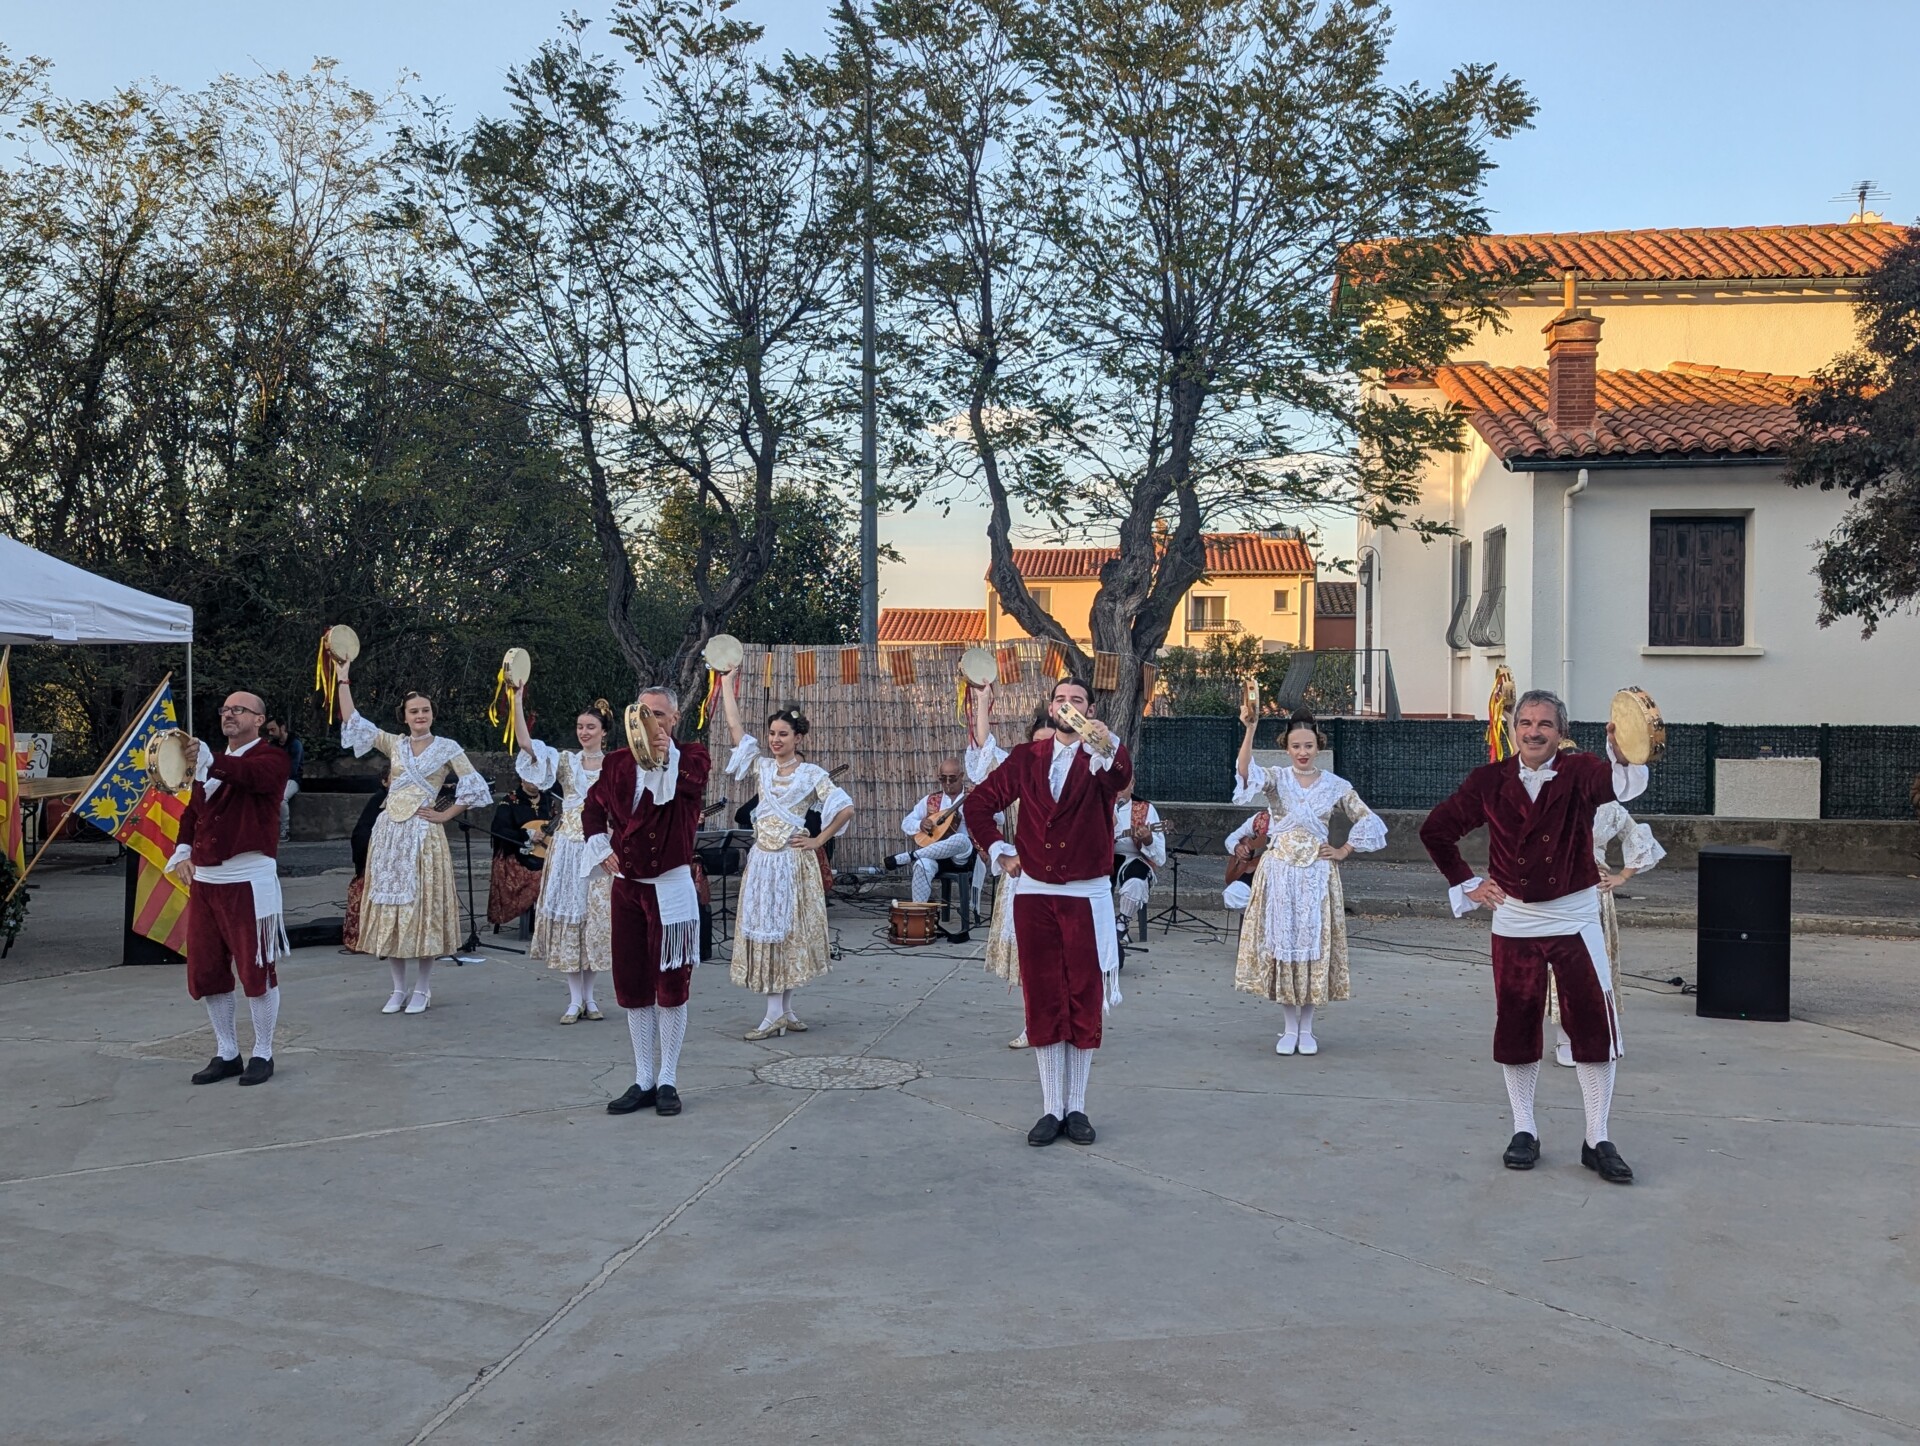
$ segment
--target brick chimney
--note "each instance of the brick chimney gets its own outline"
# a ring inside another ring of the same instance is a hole
[[[1564,310],[1544,327],[1548,356],[1548,424],[1551,432],[1591,432],[1595,424],[1597,355],[1602,319],[1576,305],[1577,272],[1570,270],[1564,274]]]

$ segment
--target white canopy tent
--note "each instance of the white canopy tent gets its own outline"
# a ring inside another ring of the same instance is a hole
[[[0,535],[0,643],[61,643],[87,645],[126,643],[178,644],[186,647],[187,728],[192,729],[192,662],[193,612],[189,606],[146,594],[40,552],[11,537]]]

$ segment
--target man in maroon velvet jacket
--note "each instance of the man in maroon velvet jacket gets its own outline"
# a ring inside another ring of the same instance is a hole
[[[1496,1000],[1494,1058],[1503,1067],[1516,1129],[1502,1160],[1509,1169],[1530,1170],[1540,1157],[1533,1101],[1543,1050],[1542,1021],[1547,988],[1556,987],[1587,1114],[1582,1162],[1610,1183],[1630,1183],[1634,1175],[1609,1138],[1609,1114],[1620,1041],[1598,901],[1592,830],[1595,809],[1610,800],[1629,800],[1646,789],[1647,769],[1560,748],[1567,731],[1566,706],[1551,692],[1531,691],[1521,696],[1515,720],[1518,755],[1474,770],[1456,792],[1432,811],[1419,832],[1428,852],[1449,882],[1456,915],[1483,905],[1493,909],[1492,955]],[[1458,840],[1484,824],[1489,832],[1489,879],[1482,881],[1460,855]]]
[[[636,1063],[636,1083],[606,1107],[610,1114],[627,1114],[651,1106],[662,1116],[678,1115],[683,1107],[677,1089],[677,1062],[685,1036],[692,969],[699,963],[699,901],[691,871],[704,789],[712,765],[706,747],[698,742],[676,744],[672,735],[681,715],[677,697],[671,689],[653,688],[640,694],[661,766],[643,772],[628,749],[609,749],[583,809],[582,828],[589,847],[585,866],[611,872],[611,970],[618,1002],[626,1012]]]
[[[1027,1026],[1040,1071],[1045,1112],[1028,1135],[1030,1145],[1050,1145],[1063,1131],[1075,1144],[1092,1144],[1096,1134],[1084,1110],[1092,1053],[1101,1046],[1103,1009],[1118,1001],[1119,946],[1108,884],[1112,867],[1114,798],[1132,782],[1131,760],[1103,724],[1089,721],[1087,742],[1075,736],[1057,714],[1063,702],[1085,713],[1090,697],[1082,683],[1062,678],[1054,688],[1049,707],[1057,723],[1052,737],[1019,745],[967,797],[962,811],[971,837],[1004,876],[1001,887],[1015,887],[1013,913]],[[1020,803],[1016,837],[1009,845],[994,819],[1016,800]]]
[[[238,1075],[243,1086],[264,1083],[273,1074],[273,1037],[280,999],[274,962],[288,949],[276,866],[281,798],[292,767],[289,752],[261,741],[265,705],[255,693],[234,692],[219,711],[226,750],[216,756],[199,742],[191,794],[168,870],[188,882],[187,980],[190,996],[205,1002],[215,1033],[218,1052],[191,1080],[204,1085]],[[235,973],[248,999],[254,1031],[254,1051],[243,1070],[238,1051]]]

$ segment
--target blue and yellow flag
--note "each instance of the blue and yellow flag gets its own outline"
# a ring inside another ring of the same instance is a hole
[[[73,806],[74,815],[111,836],[117,836],[132,816],[146,793],[149,781],[148,747],[159,735],[178,728],[176,708],[169,681],[165,679],[148,700],[145,711]]]

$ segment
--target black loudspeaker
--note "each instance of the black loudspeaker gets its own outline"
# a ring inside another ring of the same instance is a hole
[[[311,947],[338,946],[343,943],[344,917],[332,917],[319,919],[287,927],[287,933],[290,946],[295,949]]]
[[[1791,855],[1778,850],[1741,846],[1710,846],[1700,849],[1698,868],[1696,1014],[1700,1017],[1786,1022],[1790,1017]]]

